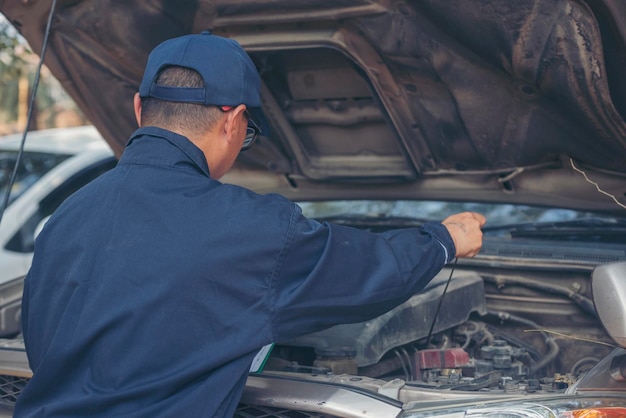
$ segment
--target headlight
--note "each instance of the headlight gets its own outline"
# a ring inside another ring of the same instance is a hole
[[[491,401],[458,402],[454,405],[440,406],[429,405],[425,407],[418,402],[411,404],[401,416],[403,418],[440,417],[451,418],[476,418],[480,417],[501,418],[626,418],[626,392],[623,396],[608,395],[604,396],[577,396],[545,397],[523,397],[518,400],[500,401],[495,400]]]

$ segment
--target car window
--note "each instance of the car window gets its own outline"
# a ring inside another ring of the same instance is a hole
[[[38,152],[23,152],[21,163],[17,171],[17,175],[11,190],[9,198],[9,204],[20,196],[42,177],[52,169],[71,156],[69,155]],[[0,198],[4,200],[8,185],[12,176],[16,162],[18,153],[17,151],[0,151]]]
[[[45,218],[51,215],[64,200],[79,189],[97,177],[115,166],[117,162],[115,158],[111,157],[79,172],[55,189],[39,202],[38,210],[32,215],[9,241],[5,247],[6,250],[17,252],[26,253],[34,251],[34,247],[35,231],[40,222]]]

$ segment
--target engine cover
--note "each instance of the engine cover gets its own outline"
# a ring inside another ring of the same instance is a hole
[[[436,313],[437,307],[450,274],[450,269],[445,268],[437,275],[421,293],[415,295],[404,303],[384,314],[369,321],[360,323],[339,325],[322,331],[297,338],[284,345],[291,346],[312,347],[317,350],[332,349],[341,349],[356,351],[356,360],[360,368],[377,363],[385,353],[392,349],[427,337]],[[466,322],[473,311],[483,315],[487,312],[483,280],[476,272],[455,270],[442,304],[437,320],[432,333],[440,332]]]

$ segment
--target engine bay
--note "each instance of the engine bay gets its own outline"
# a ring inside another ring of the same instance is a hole
[[[608,355],[615,346],[596,317],[589,289],[590,268],[573,265],[569,268],[532,265],[512,268],[499,264],[498,268],[473,259],[471,266],[448,267],[441,271],[423,291],[384,315],[362,323],[341,325],[276,346],[266,365],[265,371],[292,372],[315,376],[358,376],[389,381],[400,379],[410,386],[416,388],[498,393],[538,393],[563,392],[581,376]]]

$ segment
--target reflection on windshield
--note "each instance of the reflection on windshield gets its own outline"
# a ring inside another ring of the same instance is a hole
[[[379,217],[404,217],[440,221],[451,214],[467,211],[479,212],[486,216],[490,226],[536,222],[556,222],[588,218],[602,218],[602,216],[595,213],[556,208],[537,207],[522,205],[461,202],[426,201],[409,201],[405,200],[391,201],[380,201],[356,200],[347,201],[299,202],[305,216],[312,218],[326,218],[340,215],[349,216],[353,215]]]
[[[70,155],[55,154],[36,152],[25,152],[22,157],[21,163],[18,169],[16,179],[11,190],[9,198],[9,204],[20,196],[31,186],[52,169],[63,161],[67,159]],[[17,151],[0,151],[0,199],[4,200],[8,185],[11,177],[13,173],[17,157]]]

